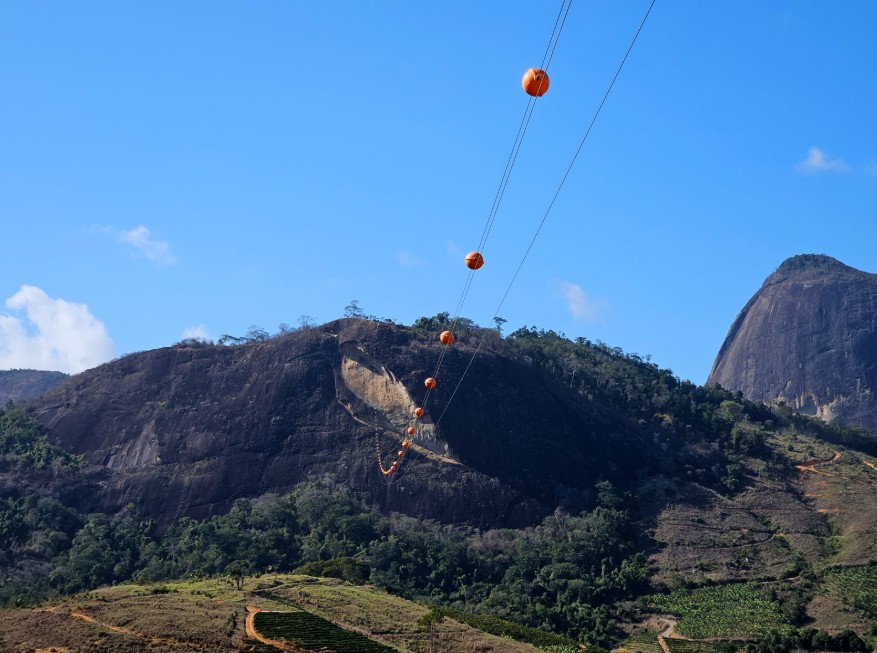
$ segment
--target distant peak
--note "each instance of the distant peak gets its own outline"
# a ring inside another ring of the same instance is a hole
[[[792,275],[803,273],[824,272],[859,272],[859,271],[846,265],[834,258],[823,254],[802,254],[788,258],[777,268],[776,273]]]

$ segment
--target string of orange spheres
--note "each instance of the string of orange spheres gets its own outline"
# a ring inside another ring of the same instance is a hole
[[[529,68],[523,76],[521,84],[524,91],[532,97],[541,97],[547,92],[550,82],[548,75],[544,70],[537,68]],[[402,439],[395,459],[389,467],[384,466],[383,458],[379,448],[378,453],[379,469],[384,476],[390,476],[398,470],[411,444],[412,439],[417,433],[417,429],[413,426],[409,426],[406,431],[407,436]],[[465,265],[471,270],[479,270],[484,264],[484,257],[478,252],[470,252],[464,259]],[[448,330],[440,332],[439,341],[445,346],[453,344],[455,340],[454,334]],[[429,390],[433,390],[438,386],[435,378],[429,377],[424,380],[424,386]],[[426,413],[422,407],[417,407],[414,411],[415,421],[421,418]]]

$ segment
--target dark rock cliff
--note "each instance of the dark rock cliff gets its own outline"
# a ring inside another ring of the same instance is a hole
[[[54,387],[69,377],[63,372],[22,369],[14,369],[12,370],[0,370],[0,406],[4,405],[9,401],[27,401]]]
[[[423,379],[434,369],[441,345],[410,328],[349,318],[262,342],[230,347],[182,345],[130,355],[76,376],[36,400],[30,407],[58,444],[110,472],[89,508],[112,512],[132,502],[140,516],[155,518],[164,527],[183,515],[199,518],[226,511],[236,498],[284,491],[306,478],[330,473],[385,510],[454,523],[515,526],[533,522],[558,506],[585,507],[596,481],[606,479],[621,483],[647,471],[651,441],[632,420],[586,400],[542,374],[537,368],[485,349],[480,352],[439,426],[433,425],[472,354],[474,344],[463,341],[448,350],[436,392],[399,475],[388,485],[377,469],[377,438],[391,461],[413,410],[424,397]]]
[[[743,394],[753,400],[784,401],[798,411],[861,426],[877,434],[877,276],[851,268],[828,256],[800,255],[788,259],[773,273],[737,316],[716,358],[708,382]]]

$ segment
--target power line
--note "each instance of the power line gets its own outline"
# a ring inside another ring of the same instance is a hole
[[[496,319],[522,269],[559,195],[601,112],[651,12],[656,0],[652,0],[620,63],[572,158],[528,246],[491,319]],[[459,381],[435,425],[440,422],[449,407],[485,340],[488,331],[485,330]]]

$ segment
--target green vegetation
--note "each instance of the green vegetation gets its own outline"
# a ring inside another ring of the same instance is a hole
[[[295,569],[292,573],[320,577],[341,579],[356,584],[363,584],[368,582],[370,577],[370,569],[367,563],[350,557],[343,557],[309,562]]]
[[[658,443],[679,469],[678,476],[726,494],[735,494],[742,485],[744,470],[743,457],[764,454],[766,437],[770,429],[787,425],[787,421],[763,404],[745,400],[740,393],[732,393],[717,386],[704,387],[678,378],[668,369],[662,369],[638,354],[626,354],[620,349],[579,337],[573,341],[560,334],[531,327],[512,332],[500,345],[508,350],[509,355],[531,361],[559,381],[571,387],[588,400],[611,407],[636,419],[655,430]],[[692,445],[716,447],[720,456],[706,460],[691,454]]]
[[[794,651],[822,651],[864,653],[869,650],[867,644],[853,632],[849,630],[844,630],[834,635],[811,628],[798,630],[772,631],[755,642],[746,645],[745,653],[790,653]]]
[[[632,636],[623,644],[622,648],[629,653],[662,653],[663,650],[657,640],[658,632],[646,631]]]
[[[535,628],[527,627],[517,623],[483,614],[476,614],[448,607],[435,608],[422,620],[426,622],[432,620],[448,617],[488,633],[501,637],[509,638],[536,646],[545,649],[556,650],[550,647],[575,646],[576,642],[570,638],[551,633]]]
[[[281,640],[308,649],[328,649],[338,653],[395,653],[393,649],[363,636],[343,629],[328,621],[308,612],[259,612],[254,615],[254,626],[259,633],[268,639]]]
[[[51,535],[42,559],[51,563],[44,570],[12,579],[3,586],[0,599],[18,604],[37,601],[56,592],[71,593],[121,582],[160,582],[172,579],[226,576],[240,584],[244,577],[275,571],[333,571],[361,583],[368,570],[370,582],[402,596],[513,621],[591,643],[610,645],[618,636],[614,603],[642,592],[648,581],[644,555],[637,550],[628,497],[619,495],[608,482],[598,485],[598,505],[590,512],[572,516],[559,511],[528,529],[473,532],[399,516],[389,519],[359,503],[350,493],[328,481],[300,484],[290,495],[236,501],[229,513],[199,522],[185,518],[158,537],[151,523],[134,520],[129,510],[111,517],[100,514],[81,516],[53,500],[31,498],[3,503],[13,507],[0,522],[7,541],[13,538],[22,552]]]
[[[826,574],[826,584],[838,594],[843,602],[860,611],[872,619],[877,619],[877,562],[868,565],[830,569]]]
[[[715,642],[669,638],[665,638],[665,642],[672,653],[735,653],[738,649],[738,647],[727,642]]]
[[[776,604],[762,597],[750,583],[733,583],[725,585],[700,588],[692,590],[677,590],[668,595],[652,595],[643,598],[655,609],[682,616],[675,629],[681,634],[696,639],[712,638],[746,639],[765,635],[773,631],[788,632],[791,628]]]
[[[60,448],[48,442],[42,429],[37,422],[22,409],[16,408],[0,409],[0,464],[5,463],[39,470],[49,467],[70,467],[77,468],[83,465],[81,457],[72,455]]]

